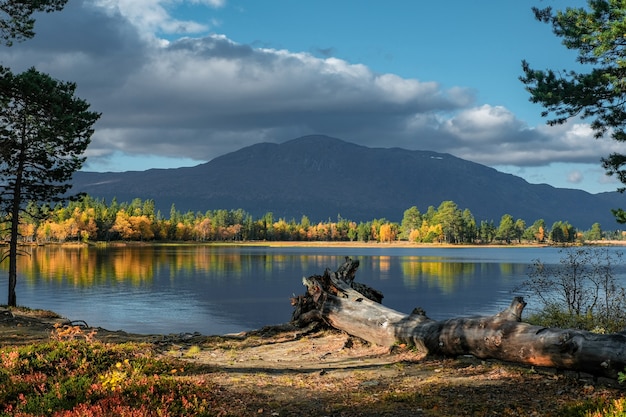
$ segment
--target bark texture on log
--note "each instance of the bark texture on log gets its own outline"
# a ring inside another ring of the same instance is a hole
[[[531,365],[584,372],[598,376],[617,378],[618,372],[623,372],[626,366],[626,332],[610,334],[597,334],[582,330],[550,328],[532,325],[521,321],[522,312],[526,304],[522,297],[515,297],[508,308],[493,316],[456,318],[440,321],[431,320],[419,307],[408,315],[380,305],[383,295],[378,291],[354,282],[358,262],[348,258],[335,272],[325,271],[324,275],[303,278],[303,283],[307,288],[306,295],[291,299],[295,308],[293,320],[303,322],[323,320],[333,327],[378,345],[390,347],[402,343],[414,346],[426,354],[448,356],[471,355],[484,359],[489,358]]]

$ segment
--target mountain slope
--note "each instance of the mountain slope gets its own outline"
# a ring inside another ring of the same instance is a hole
[[[263,143],[250,146],[192,168],[156,169],[139,172],[107,173],[79,172],[75,174],[73,191],[80,191],[110,201],[114,196],[120,201],[129,201],[134,198],[153,199],[159,209],[168,214],[172,202],[181,211],[199,211],[242,208],[256,217],[272,211],[275,218],[298,219],[305,214],[313,221],[336,219],[338,215],[356,221],[384,218],[400,222],[405,209],[415,205],[424,213],[430,205],[437,207],[443,201],[452,200],[462,209],[469,209],[477,221],[492,220],[497,224],[504,213],[523,219],[529,224],[543,218],[549,226],[556,220],[567,221],[581,229],[588,229],[596,220],[606,229],[613,229],[616,225],[610,211],[624,196],[618,193],[591,194],[580,190],[558,189],[545,184],[533,185],[518,177],[446,154],[424,151],[412,151],[396,148],[369,148],[325,136],[304,136],[281,144]]]

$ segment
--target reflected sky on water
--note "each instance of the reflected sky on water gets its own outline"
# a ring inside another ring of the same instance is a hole
[[[323,273],[326,268],[334,270],[349,256],[361,263],[355,279],[382,291],[384,305],[407,314],[419,305],[432,319],[443,319],[462,315],[493,314],[508,306],[515,294],[511,291],[527,278],[528,267],[536,258],[545,263],[558,263],[561,256],[557,248],[385,248],[257,247],[172,245],[155,246],[148,245],[123,247],[38,247],[29,249],[30,255],[19,258],[17,293],[18,305],[52,310],[71,320],[84,320],[92,326],[143,333],[174,333],[199,331],[204,334],[222,334],[253,329],[289,321],[292,313],[289,297],[305,293],[302,277]],[[8,261],[0,264],[0,301],[6,300]]]

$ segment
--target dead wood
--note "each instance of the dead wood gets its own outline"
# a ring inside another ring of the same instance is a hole
[[[515,297],[508,308],[493,316],[462,317],[439,321],[430,319],[421,308],[417,308],[408,315],[381,305],[383,294],[376,290],[354,282],[358,261],[347,259],[334,273],[327,269],[324,274],[303,278],[303,283],[307,288],[306,294],[292,299],[294,309],[293,322],[306,323],[322,321],[335,328],[378,345],[391,347],[397,344],[408,344],[427,354],[447,356],[471,355],[483,359],[494,359],[531,365],[584,372],[598,376],[617,378],[619,372],[623,372],[626,365],[626,332],[607,334],[598,334],[576,329],[547,328],[522,322],[522,312],[526,305],[522,297]]]

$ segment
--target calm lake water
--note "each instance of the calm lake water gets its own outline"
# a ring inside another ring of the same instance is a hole
[[[527,278],[528,268],[536,258],[545,263],[558,264],[562,255],[557,248],[326,248],[295,247],[289,248],[172,245],[168,246],[98,247],[38,247],[30,249],[31,254],[20,258],[18,268],[17,299],[19,305],[52,310],[71,320],[84,320],[91,326],[142,333],[162,333],[198,332],[209,335],[243,331],[290,321],[292,310],[289,298],[305,292],[301,277],[322,273],[327,268],[334,270],[349,256],[361,262],[355,279],[384,292],[383,305],[408,314],[417,306],[422,307],[432,319],[442,319],[459,316],[496,313],[509,305],[515,294],[511,291]],[[0,264],[0,303],[6,303],[8,261]]]

